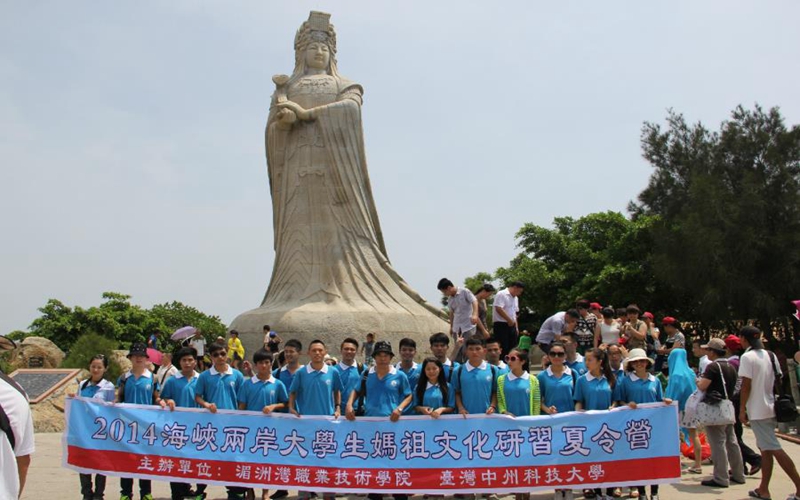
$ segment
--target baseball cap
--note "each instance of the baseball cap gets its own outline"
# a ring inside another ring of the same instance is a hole
[[[717,351],[725,351],[726,347],[725,343],[722,339],[718,338],[711,338],[707,344],[699,346],[703,349],[709,349]]]

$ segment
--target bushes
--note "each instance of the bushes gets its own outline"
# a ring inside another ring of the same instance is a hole
[[[117,342],[113,340],[94,333],[86,333],[78,338],[72,346],[67,357],[62,364],[62,367],[71,368],[88,369],[91,358],[98,354],[103,354],[109,361],[109,365],[106,374],[106,378],[114,383],[121,374],[121,368],[117,362],[112,358],[112,351],[117,348]]]

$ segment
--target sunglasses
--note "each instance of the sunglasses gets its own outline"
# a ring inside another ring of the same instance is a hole
[[[226,357],[227,355],[228,354],[224,351],[218,351],[212,354],[211,355],[212,358],[221,357]]]
[[[552,351],[548,353],[550,357],[564,357],[565,355],[565,351],[557,352]]]
[[[505,361],[508,362],[513,361],[517,361],[521,359],[517,356],[513,355],[508,355],[506,356],[505,357]]]

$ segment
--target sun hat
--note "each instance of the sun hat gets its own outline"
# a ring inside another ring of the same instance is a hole
[[[709,349],[717,351],[726,351],[726,346],[725,341],[719,338],[712,338],[704,345],[699,346],[703,349]]]
[[[648,357],[645,350],[639,348],[635,348],[630,351],[628,355],[623,362],[625,371],[629,370],[630,363],[639,360],[647,360],[648,364],[648,368],[652,367],[654,363],[652,359]]]
[[[386,341],[378,341],[375,345],[372,353],[373,357],[380,353],[387,353],[393,357],[394,353],[392,352],[392,348],[390,343]]]

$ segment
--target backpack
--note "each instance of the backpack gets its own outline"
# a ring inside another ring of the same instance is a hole
[[[0,429],[6,436],[13,450],[15,449],[16,441],[8,416],[0,404]],[[12,379],[0,371],[0,379],[5,381],[13,388],[25,397],[26,401],[28,399],[27,395],[23,389]]]

